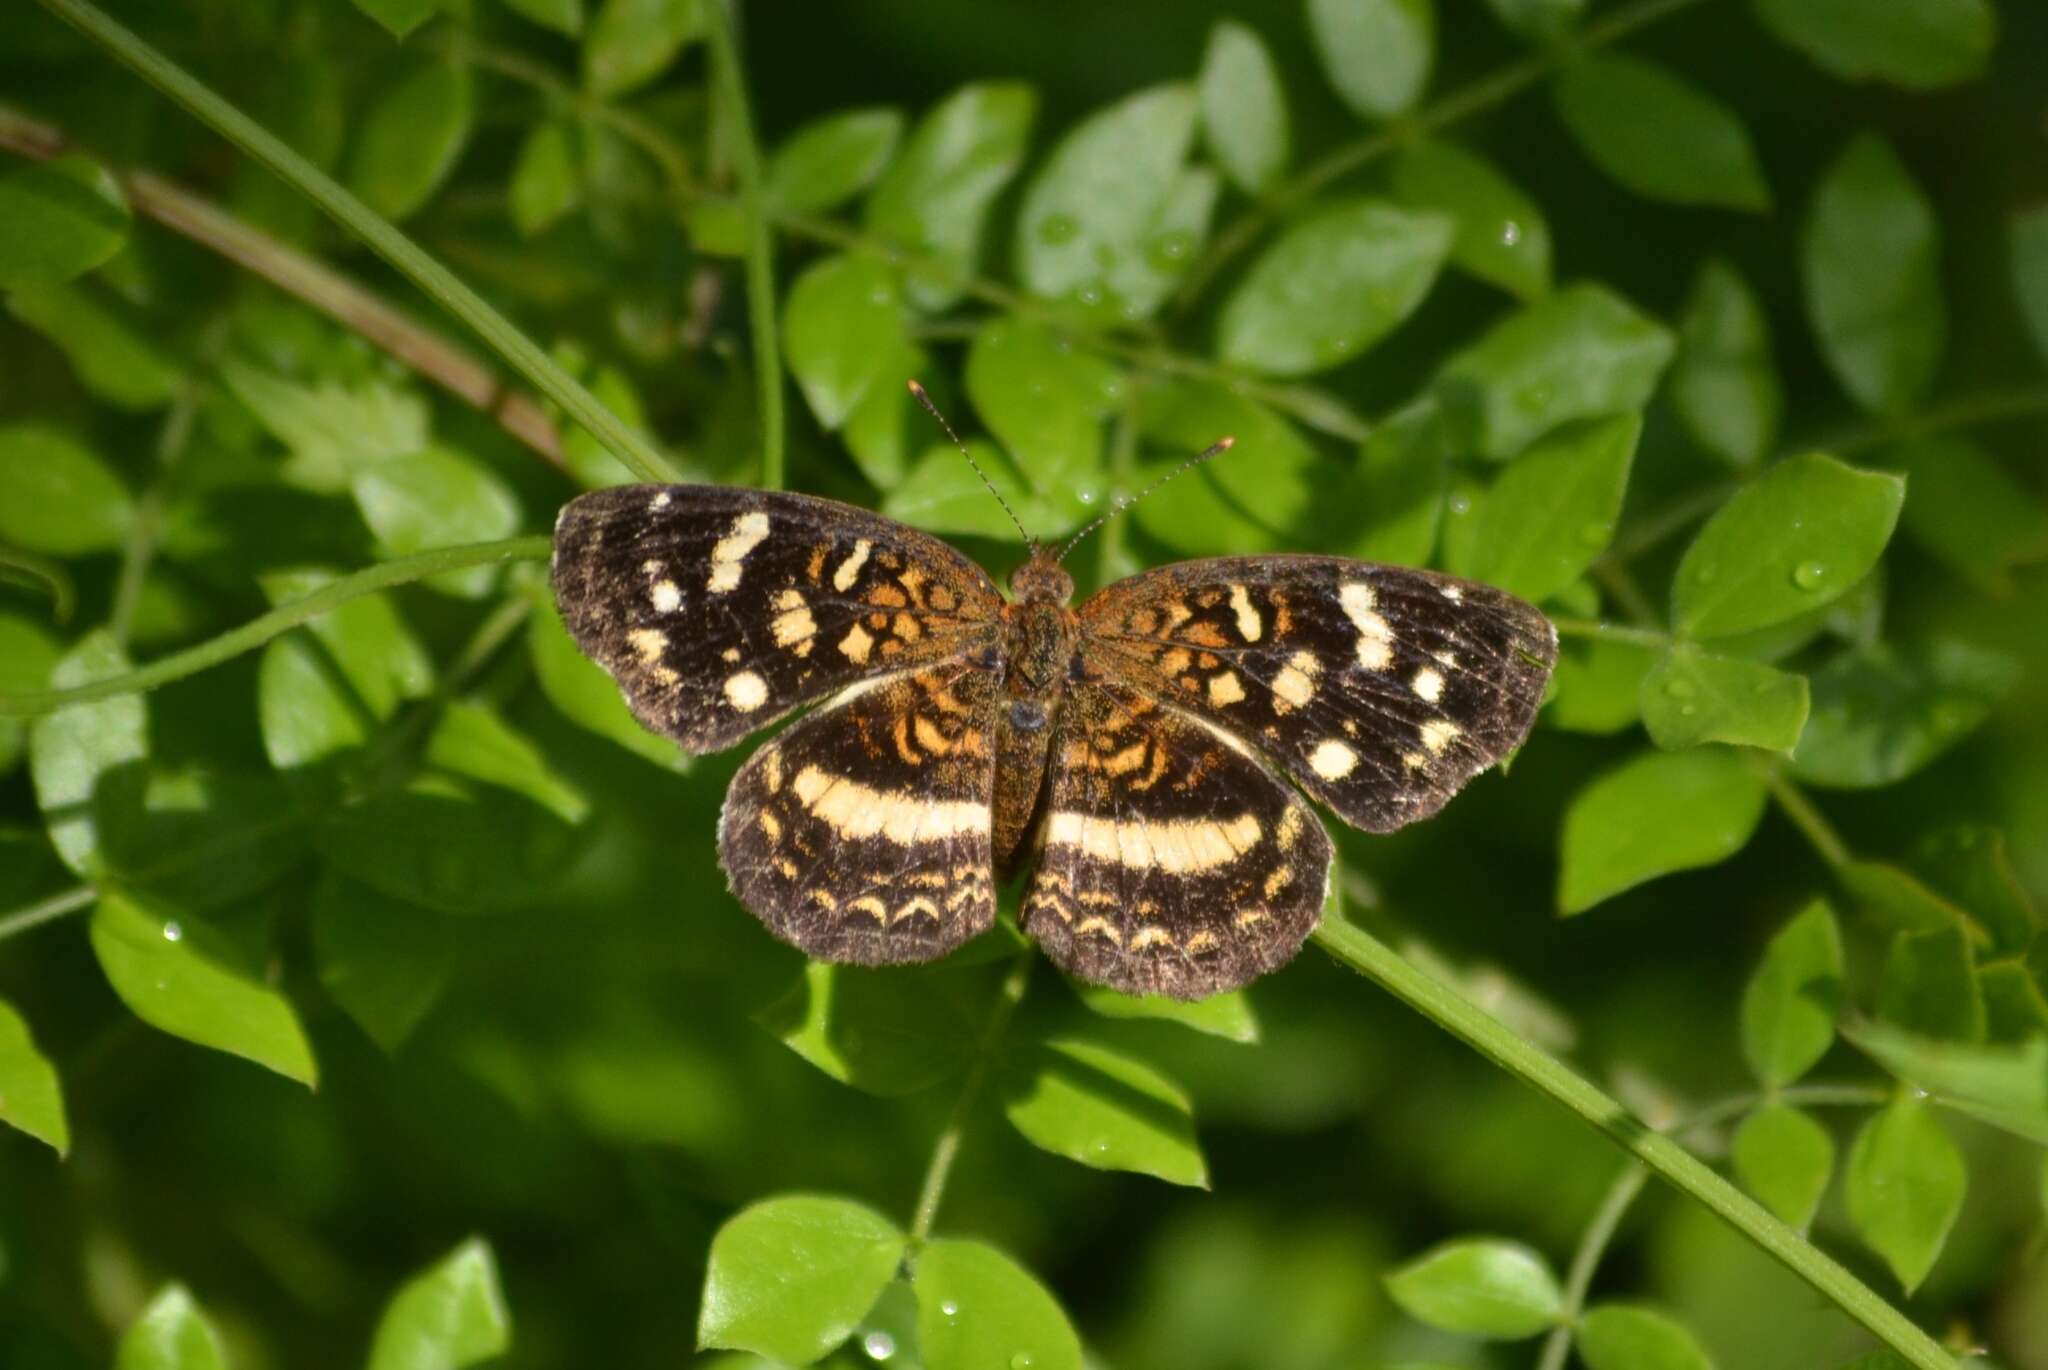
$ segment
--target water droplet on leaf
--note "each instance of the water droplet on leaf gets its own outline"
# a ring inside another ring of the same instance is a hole
[[[1056,246],[1072,240],[1079,232],[1079,224],[1072,216],[1064,214],[1053,214],[1041,220],[1037,227],[1037,235],[1042,243]]]
[[[1010,1363],[1011,1370],[1030,1370],[1035,1363],[1033,1356],[1029,1352],[1019,1351],[1011,1358]]]
[[[174,943],[180,941],[183,935],[182,925],[175,921],[170,921],[163,924],[162,934],[165,940]]]
[[[1510,247],[1516,247],[1521,241],[1523,233],[1521,226],[1515,220],[1507,220],[1502,223],[1500,234],[1500,241],[1503,246]]]
[[[1799,563],[1792,572],[1792,578],[1795,585],[1802,590],[1813,591],[1822,587],[1827,578],[1827,568],[1821,563],[1809,560]]]
[[[955,1300],[944,1300],[940,1305],[940,1312],[947,1318],[957,1317],[960,1308]]]
[[[888,1332],[881,1330],[871,1330],[864,1335],[861,1342],[862,1348],[871,1359],[880,1362],[888,1361],[895,1353],[896,1345],[893,1338]]]

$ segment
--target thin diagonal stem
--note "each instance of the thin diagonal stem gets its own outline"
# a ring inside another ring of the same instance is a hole
[[[91,885],[81,885],[43,899],[16,911],[0,917],[0,942],[86,907],[98,897],[98,891]]]
[[[1637,1162],[1629,1162],[1620,1170],[1583,1234],[1567,1276],[1561,1320],[1546,1338],[1536,1370],[1563,1370],[1595,1273],[1620,1224],[1649,1178],[1649,1167]]]
[[[957,1155],[968,1119],[994,1059],[1009,1020],[1025,993],[1036,954],[1028,949],[1020,954],[1005,978],[976,1047],[975,1055],[947,1122],[938,1139],[921,1184],[910,1232],[913,1251],[929,1238]]]
[[[1801,832],[1829,867],[1839,870],[1855,859],[1849,846],[1803,790],[1783,773],[1775,763],[1759,760],[1757,766],[1774,801],[1785,815]]]

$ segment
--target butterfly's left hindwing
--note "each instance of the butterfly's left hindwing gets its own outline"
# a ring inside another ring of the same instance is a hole
[[[719,855],[738,899],[781,938],[819,959],[870,965],[932,960],[992,926],[996,911],[991,848],[996,686],[991,675],[964,662],[857,686],[758,749],[733,780],[720,821]]]
[[[787,712],[861,679],[941,662],[985,647],[996,639],[1001,598],[984,572],[948,545],[892,520],[837,502],[789,493],[690,485],[628,485],[588,492],[566,505],[556,524],[552,575],[557,604],[579,647],[616,677],[631,708],[645,725],[695,753],[724,749]]]
[[[1203,717],[1262,751],[1347,822],[1374,833],[1388,831],[1433,814],[1468,780],[1521,745],[1539,707],[1556,655],[1555,631],[1540,611],[1499,589],[1434,573],[1328,557],[1274,555],[1185,562],[1135,576],[1105,588],[1081,607],[1082,653],[1088,669]]]

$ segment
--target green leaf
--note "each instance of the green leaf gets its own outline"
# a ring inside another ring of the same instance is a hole
[[[1732,266],[1717,257],[1701,267],[1685,307],[1669,392],[1675,412],[1699,447],[1737,467],[1754,467],[1774,448],[1784,398],[1773,358],[1767,322],[1754,291]]]
[[[218,1333],[209,1318],[184,1286],[174,1283],[161,1289],[124,1333],[118,1349],[114,1370],[227,1370],[228,1362]]]
[[[1941,288],[1939,227],[1932,209],[1888,144],[1875,134],[1857,137],[1828,171],[1816,191],[1803,233],[1802,260],[1806,305],[1824,357],[1852,398],[1872,413],[1894,416],[1909,412],[1929,389],[1941,359],[1946,334],[1946,310]]]
[[[1564,65],[1553,91],[1560,116],[1590,160],[1622,185],[1649,198],[1754,211],[1768,210],[1772,199],[1743,124],[1727,106],[1657,64],[1634,57],[1602,54],[1583,56]]]
[[[562,437],[564,464],[580,486],[589,489],[633,482],[638,478],[584,426],[566,424]],[[634,382],[616,366],[600,365],[582,378],[596,398],[630,427],[641,432],[650,431],[645,408]]]
[[[1873,788],[1891,784],[1925,767],[1981,725],[1995,704],[2018,680],[2017,665],[2007,656],[1959,642],[1938,641],[1914,644],[1888,643],[1846,652],[1811,676],[1813,710],[1792,760],[1794,773],[1806,783],[1837,788]]]
[[[71,870],[90,879],[98,875],[102,864],[94,801],[100,792],[130,773],[147,757],[149,748],[145,707],[141,694],[124,694],[85,704],[72,705],[34,720],[29,733],[30,772],[52,844]],[[107,631],[101,629],[80,640],[52,669],[48,682],[52,688],[66,688],[126,672],[131,664]]]
[[[932,431],[930,418],[904,387],[893,383],[893,378],[915,379],[932,371],[931,355],[899,334],[892,351],[877,372],[883,383],[871,386],[843,424],[842,437],[861,472],[876,489],[887,492],[902,482],[914,457]]]
[[[232,358],[221,367],[220,377],[269,433],[292,450],[284,475],[289,482],[322,494],[346,491],[351,473],[358,464],[404,455],[425,448],[430,440],[428,407],[416,395],[393,386],[372,382],[349,387],[331,379],[304,386]]]
[[[455,946],[452,928],[441,915],[419,906],[399,901],[330,871],[325,874],[313,897],[311,917],[315,959],[321,983],[337,1004],[387,1053],[396,1052],[438,1001],[452,970]]]
[[[1690,637],[1719,637],[1768,626],[1835,600],[1864,578],[1878,561],[1895,528],[1905,496],[1905,482],[1894,475],[1858,470],[1827,455],[1809,454],[1782,460],[1736,492],[1696,535],[1675,572],[1672,600],[1673,626]]]
[[[509,190],[512,221],[522,237],[536,237],[582,204],[584,189],[579,162],[576,127],[566,119],[555,119],[535,124],[522,145],[514,168]]]
[[[506,7],[536,23],[572,37],[580,34],[583,24],[582,0],[504,0]]]
[[[1198,99],[1204,142],[1216,162],[1238,188],[1254,196],[1272,187],[1286,168],[1290,152],[1290,124],[1281,75],[1268,48],[1255,30],[1231,20],[1219,20],[1210,30],[1198,82]]]
[[[1913,853],[1913,865],[1927,882],[1970,913],[1989,932],[1995,950],[2016,954],[2029,950],[2041,925],[2031,900],[2011,862],[2005,835],[2000,829],[1965,823],[1928,835]]]
[[[1196,106],[1193,91],[1179,84],[1142,90],[1093,115],[1062,138],[1025,190],[1019,213],[1014,255],[1020,279],[1035,295],[1072,302],[1084,316],[1106,323],[1127,323],[1150,315],[1192,257],[1188,240],[1172,241],[1167,218],[1194,133]]]
[[[1526,39],[1541,43],[1552,41],[1571,31],[1583,13],[1586,0],[1488,0],[1491,7],[1504,24]]]
[[[122,409],[149,410],[168,404],[175,394],[182,375],[143,334],[93,292],[70,284],[15,289],[6,299],[8,310],[25,324],[43,333],[63,352],[82,386],[97,398]]]
[[[799,1365],[817,1360],[851,1335],[894,1274],[905,1250],[905,1236],[886,1218],[863,1205],[827,1196],[795,1195],[774,1198],[748,1207],[723,1224],[712,1241],[698,1324],[697,1346],[739,1349]]]
[[[69,1151],[69,1134],[58,1075],[48,1060],[35,1047],[24,1019],[4,1000],[0,1000],[0,1120],[52,1146],[61,1156]]]
[[[985,220],[994,201],[1022,165],[1036,111],[1036,93],[1023,84],[991,83],[965,86],[926,115],[867,200],[864,223],[869,232],[936,259],[950,270],[945,276],[911,270],[906,277],[906,294],[919,308],[934,312],[951,306],[960,296],[959,277],[972,273],[979,265]]]
[[[123,246],[131,224],[131,214],[115,179],[98,163],[74,153],[16,169],[0,178],[0,289],[60,284],[104,263]]]
[[[1571,585],[1609,544],[1621,509],[1642,424],[1637,414],[1571,425],[1536,441],[1501,474],[1479,504],[1472,565],[1455,569],[1535,602],[1542,602]]]
[[[1963,1159],[1924,1101],[1903,1095],[1867,1123],[1852,1145],[1846,1173],[1846,1191],[1850,1218],[1865,1242],[1884,1259],[1908,1294],[1918,1287],[1936,1260],[1960,1211],[1967,1178]]]
[[[518,530],[522,513],[516,496],[500,478],[467,454],[451,447],[434,445],[401,457],[360,466],[351,477],[350,489],[358,509],[387,558],[407,557],[434,548],[484,542],[509,537]],[[498,569],[486,566],[434,577],[428,585],[469,599],[488,595],[498,579]]]
[[[209,771],[195,764],[153,763],[112,773],[96,788],[94,811],[102,867],[132,891],[145,891],[189,912],[210,909],[249,896],[284,875],[304,858],[306,842],[282,783],[270,775]]]
[[[1352,200],[1324,209],[1290,227],[1260,255],[1224,305],[1217,327],[1218,353],[1225,362],[1269,375],[1292,376],[1330,369],[1363,353],[1412,314],[1429,292],[1449,250],[1454,230],[1452,220],[1437,214],[1411,212],[1377,201]]]
[[[1009,1053],[1003,1068],[1006,1116],[1025,1138],[1042,1149],[1095,1168],[1135,1171],[1173,1183],[1207,1188],[1207,1169],[1195,1135],[1191,1105],[1184,1091],[1144,1063],[1100,1045],[1080,1040],[1055,1040]]]
[[[1746,986],[1741,1003],[1742,1050],[1751,1071],[1766,1089],[1774,1090],[1795,1082],[1816,1064],[1832,1045],[1843,997],[1843,951],[1834,915],[1825,901],[1815,900],[1775,935]]]
[[[402,221],[424,206],[453,169],[468,140],[473,120],[473,89],[467,65],[435,60],[414,68],[382,92],[370,106],[357,134],[348,185],[370,208],[394,221]]]
[[[1879,1021],[1845,1026],[1843,1035],[1892,1074],[1928,1093],[1939,1103],[2036,1143],[2048,1145],[2048,1039],[2036,1038],[2017,1046],[1979,1046],[1926,1039]]]
[[[318,848],[337,869],[393,898],[450,913],[484,913],[527,905],[544,896],[550,883],[564,871],[585,837],[589,801],[550,770],[534,746],[480,705],[458,701],[447,705],[428,744],[420,773],[400,790],[383,790],[327,814],[315,836]]]
[[[1651,649],[1637,644],[1600,639],[1573,639],[1562,642],[1552,680],[1553,697],[1544,705],[1543,722],[1565,731],[1602,735],[1623,731],[1640,718],[1640,687],[1642,679],[1657,659]]]
[[[991,978],[985,967],[870,968],[810,961],[789,992],[757,1014],[757,1021],[803,1058],[834,1079],[879,1097],[901,1097],[918,1092],[966,1070],[978,1050],[978,1023],[991,989]]]
[[[1707,653],[1691,643],[1676,642],[1642,679],[1640,705],[1645,728],[1658,747],[1675,750],[1714,742],[1788,752],[1796,745],[1809,713],[1809,688],[1806,678],[1746,659]]]
[[[984,425],[1005,450],[1028,488],[1067,507],[1071,525],[1092,512],[1091,503],[1101,496],[1102,423],[1123,395],[1126,381],[1115,367],[1097,356],[1078,350],[1040,324],[1001,316],[979,327],[968,350],[965,375],[966,390]],[[1042,536],[1058,530],[1031,527]]]
[[[877,382],[900,387],[908,377],[885,375],[886,369],[903,353],[904,311],[893,270],[879,258],[863,255],[842,255],[825,258],[808,268],[789,290],[783,320],[784,344],[789,366],[820,425],[829,430],[840,427]]]
[[[1555,1276],[1542,1256],[1520,1244],[1494,1239],[1464,1239],[1442,1245],[1385,1276],[1387,1288],[1395,1303],[1412,1316],[1430,1326],[1462,1336],[1501,1340],[1521,1340],[1546,1332],[1563,1317],[1563,1297]]]
[[[1933,88],[1969,79],[1983,70],[1995,37],[1994,13],[1988,0],[1891,0],[1875,6],[1856,0],[1752,0],[1759,18],[1779,39],[1799,49],[1831,74],[1851,80],[1875,79],[1910,88]]]
[[[1112,1019],[1148,1019],[1178,1023],[1205,1034],[1240,1043],[1256,1043],[1260,1036],[1258,1022],[1245,991],[1232,991],[1193,1001],[1175,999],[1160,995],[1129,995],[1101,986],[1073,981],[1069,983],[1081,1000],[1093,1012]]]
[[[1967,913],[1896,866],[1872,860],[1853,860],[1836,869],[1836,878],[1858,908],[1879,918],[1892,928],[1910,932],[1936,932],[1955,927],[1965,928],[1981,939],[1984,935]]]
[[[1980,1044],[1986,1039],[1986,1010],[1966,932],[1960,924],[1924,933],[1902,932],[1895,937],[1885,964],[1879,995],[1879,1013],[1885,1021],[1924,1038]]]
[[[272,641],[264,650],[257,674],[258,721],[271,765],[283,772],[316,765],[366,745],[377,725],[390,719],[404,700],[424,698],[432,688],[433,667],[424,650],[384,594],[355,599]],[[274,604],[303,598],[336,578],[329,571],[297,571],[264,577],[264,590]]]
[[[1977,978],[1985,1003],[1988,1041],[2009,1046],[2035,1038],[2048,1038],[2048,998],[2030,966],[2016,958],[1980,962],[1977,968]]]
[[[1549,226],[1540,206],[1489,163],[1458,144],[1424,139],[1406,146],[1392,162],[1389,187],[1395,200],[1413,209],[1444,214],[1456,224],[1450,252],[1450,263],[1478,278],[1492,282],[1527,302],[1541,297],[1550,291],[1552,247]]]
[[[905,120],[900,111],[888,107],[840,111],[798,129],[771,155],[764,174],[763,192],[769,204],[784,212],[815,214],[835,209],[875,182],[889,163],[902,136]]]
[[[141,1020],[173,1036],[243,1057],[311,1087],[316,1083],[316,1066],[294,1011],[284,996],[244,970],[227,942],[211,925],[178,916],[177,911],[120,892],[105,891],[91,918],[91,942],[101,968],[115,992]]]
[[[1513,315],[1445,364],[1435,381],[1453,451],[1471,451],[1494,460],[1512,457],[1545,433],[1568,421],[1632,412],[1643,408],[1674,351],[1672,334],[1602,287],[1584,284],[1567,287]]]
[[[1835,1162],[1835,1147],[1829,1131],[1802,1110],[1781,1102],[1761,1106],[1743,1120],[1732,1140],[1731,1160],[1743,1185],[1779,1219],[1803,1234],[1809,1227],[1825,1193]]]
[[[2025,327],[2041,360],[2048,363],[2048,204],[2034,209],[2017,212],[2012,216],[2009,229],[2009,260],[2014,293]]]
[[[0,427],[0,543],[61,557],[78,556],[121,547],[133,517],[132,501],[125,487],[100,459],[65,430],[40,424],[16,424]]]
[[[1901,520],[1906,533],[1937,559],[1977,587],[1994,595],[2012,593],[2011,568],[2048,557],[2048,511],[2030,489],[2018,482],[1966,437],[1936,435],[1904,441],[1886,450],[1881,461],[1907,476],[1907,496]]]
[[[1425,397],[1380,422],[1363,444],[1343,503],[1355,512],[1352,534],[1340,550],[1357,558],[1417,567],[1428,565],[1437,541],[1447,495],[1447,465],[1436,403]]]
[[[528,647],[537,682],[550,703],[573,723],[667,769],[680,772],[689,768],[689,757],[671,741],[650,731],[634,718],[616,682],[604,670],[582,653],[564,626],[546,581],[535,577],[525,591],[533,606],[528,625]]]
[[[1141,393],[1140,427],[1145,439],[1171,453],[1164,462],[1133,474],[1131,489],[1141,488],[1226,434],[1237,438],[1229,453],[1162,487],[1134,508],[1133,516],[1148,535],[1177,550],[1201,556],[1223,548],[1245,552],[1318,545],[1328,537],[1351,534],[1348,509],[1343,530],[1328,527],[1335,519],[1330,490],[1344,474],[1316,452],[1293,425],[1231,387],[1207,381],[1184,380],[1147,386]]]
[[[1589,1370],[1713,1370],[1713,1362],[1688,1330],[1666,1315],[1649,1308],[1610,1303],[1595,1306],[1586,1313],[1577,1330],[1574,1344]]]
[[[41,689],[45,686],[62,651],[58,640],[33,619],[0,611],[0,693]],[[4,777],[16,767],[26,749],[31,720],[0,717],[0,777]]]
[[[459,1370],[503,1355],[511,1346],[511,1325],[490,1246],[483,1239],[473,1237],[401,1288],[386,1307],[375,1334],[367,1370]]]
[[[1600,774],[1571,800],[1564,817],[1557,903],[1564,914],[1578,913],[1640,883],[1674,871],[1714,865],[1740,851],[1760,821],[1766,797],[1762,779],[1737,755],[1716,748],[1672,753],[1644,753]]]
[[[439,9],[439,0],[351,0],[356,8],[374,20],[401,40]]]
[[[584,87],[598,99],[612,99],[651,81],[667,69],[686,45],[702,37],[706,26],[701,0],[605,0],[583,44]]]
[[[1346,104],[1361,117],[1380,120],[1406,111],[1414,105],[1426,85],[1434,59],[1435,19],[1431,0],[1308,0],[1307,12],[1311,35],[1329,81]]]
[[[979,1242],[957,1239],[930,1241],[919,1256],[915,1273],[919,1340],[926,1370],[996,1370],[1027,1365],[1032,1370],[1080,1370],[1084,1363],[1079,1340],[1057,1301],[1032,1275],[998,1250]]]
[[[952,444],[940,443],[926,447],[905,476],[882,500],[880,512],[929,532],[963,534],[1015,541],[1018,529]],[[1023,526],[1040,538],[1051,538],[1077,527],[1087,507],[1069,490],[1043,495],[1026,486],[1005,454],[987,441],[972,439],[966,444],[980,468]],[[1102,479],[1099,468],[1088,475],[1090,496]]]

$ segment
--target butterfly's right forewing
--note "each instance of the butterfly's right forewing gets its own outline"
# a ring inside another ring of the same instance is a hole
[[[899,523],[835,501],[788,493],[690,485],[628,485],[587,492],[564,507],[555,531],[552,580],[561,616],[583,651],[612,673],[640,722],[696,753],[720,750],[794,709],[861,680],[945,662],[991,645],[999,633],[1000,596],[984,572],[951,547]]]

